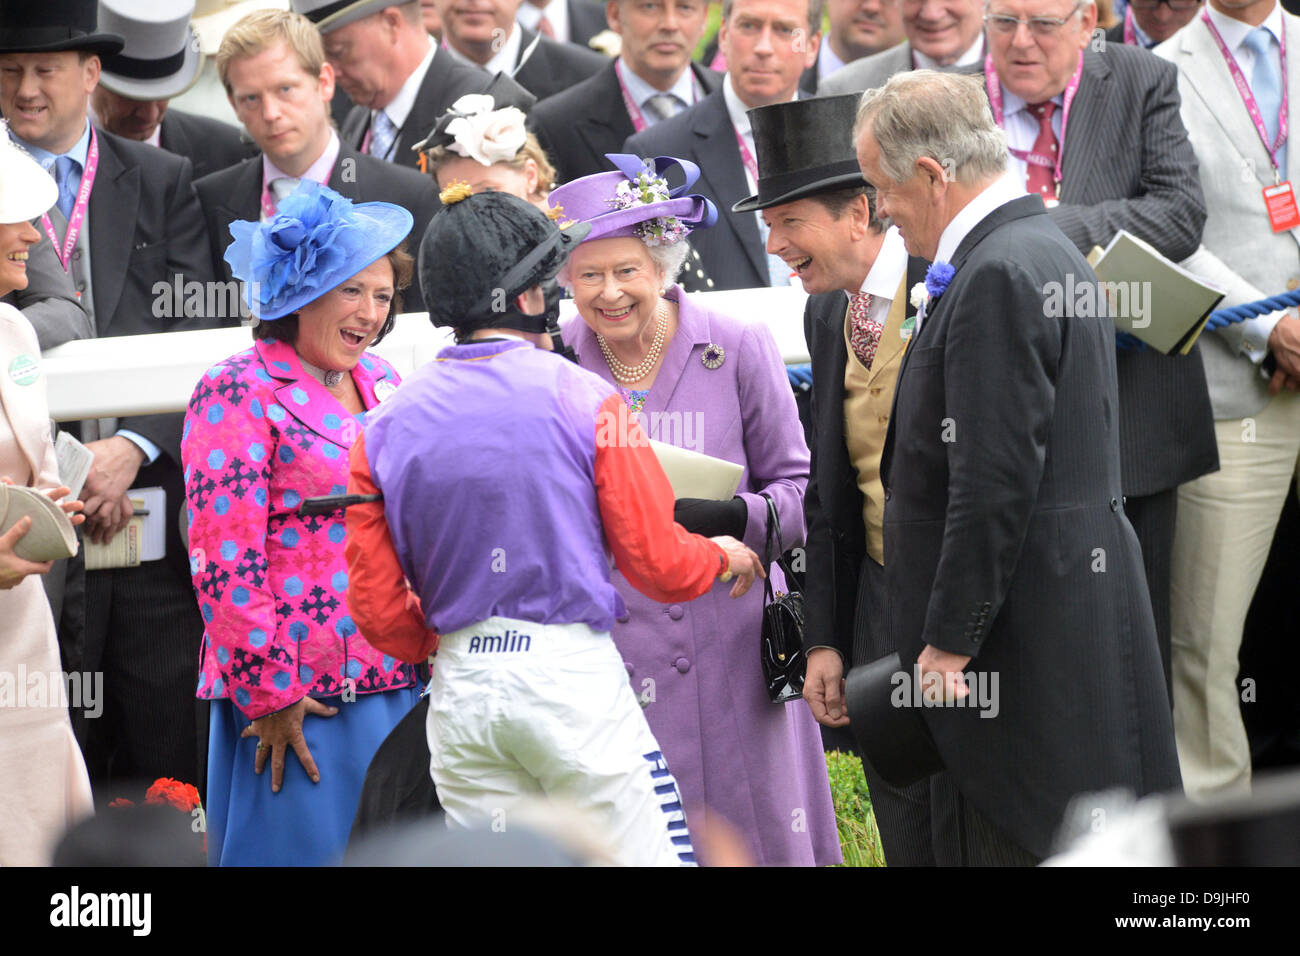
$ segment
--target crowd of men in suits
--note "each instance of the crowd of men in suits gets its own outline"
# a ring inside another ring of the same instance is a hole
[[[292,0],[292,12],[247,0],[247,16],[228,21],[215,56],[201,55],[194,3],[178,0],[166,17],[146,0],[0,0],[0,108],[14,138],[47,166],[61,187],[48,238],[31,251],[29,288],[16,296],[45,350],[76,339],[234,325],[239,315],[158,316],[157,283],[233,281],[224,257],[230,222],[267,216],[301,178],[318,180],[354,200],[399,202],[415,215],[414,241],[439,209],[437,190],[414,149],[458,98],[507,73],[539,99],[528,122],[557,168],[557,184],[608,169],[609,152],[684,158],[701,167],[697,188],[722,211],[718,225],[690,237],[712,289],[803,285],[814,294],[806,326],[814,359],[812,442],[830,563],[845,570],[810,584],[809,679],[829,688],[854,667],[896,649],[876,616],[885,594],[883,530],[889,499],[878,472],[904,338],[854,393],[843,331],[849,296],[869,290],[887,335],[889,306],[921,279],[926,262],[907,255],[865,191],[864,228],[841,236],[839,253],[858,262],[821,287],[796,265],[814,252],[787,221],[763,208],[732,209],[760,189],[764,156],[750,110],[881,88],[893,75],[924,69],[978,76],[1009,146],[1008,174],[1045,201],[1047,219],[1083,255],[1125,230],[1226,289],[1225,306],[1300,287],[1300,232],[1272,224],[1260,190],[1300,175],[1286,144],[1286,94],[1300,91],[1300,59],[1283,57],[1283,33],[1298,22],[1274,0],[1132,0],[1104,33],[1093,0],[723,0],[715,44],[697,61],[710,15],[707,0],[431,0]],[[1244,622],[1300,458],[1300,317],[1280,310],[1207,335],[1186,355],[1167,356],[1120,336],[1115,356],[1120,488],[1117,500],[1140,542],[1142,573],[1131,576],[1152,610],[1174,727],[1184,788],[1201,797],[1248,787],[1251,757],[1241,715],[1236,663]],[[201,629],[180,528],[179,414],[67,424],[96,456],[85,491],[88,536],[107,540],[132,514],[128,489],[160,484],[167,492],[167,558],[133,568],[86,571],[77,558],[47,577],[67,670],[103,670],[108,700],[103,719],[76,725],[94,782],[109,794],[115,781],[166,776],[201,781],[206,732],[193,693]],[[893,860],[932,863],[927,788],[895,788],[872,776],[872,797]],[[198,83],[202,70],[214,70],[238,126],[168,105]],[[870,435],[850,428],[850,411],[879,425]],[[833,707],[818,715],[830,729],[846,721]],[[425,307],[413,286],[405,309]],[[841,224],[849,203],[826,219]]]

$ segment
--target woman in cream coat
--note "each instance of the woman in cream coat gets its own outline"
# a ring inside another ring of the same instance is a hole
[[[0,720],[0,866],[47,865],[55,843],[67,827],[92,811],[89,779],[69,719],[54,622],[39,576],[49,570],[51,564],[26,561],[13,552],[31,522],[25,517],[0,537]],[[5,483],[40,488],[56,500],[69,493],[59,483],[36,333],[19,311],[0,302],[0,473]],[[0,123],[0,296],[26,286],[25,253],[41,237],[30,221],[55,203],[58,191],[51,177],[12,143]],[[80,510],[80,502],[70,501],[62,507],[70,513]]]

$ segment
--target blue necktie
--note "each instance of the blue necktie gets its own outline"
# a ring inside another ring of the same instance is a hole
[[[55,170],[55,178],[59,192],[57,205],[65,220],[69,220],[75,201],[78,183],[74,181],[73,176],[74,172],[79,172],[80,164],[75,160],[66,156],[61,156],[56,159]]]
[[[371,156],[387,161],[391,161],[389,154],[397,135],[397,130],[392,121],[384,111],[380,110],[375,112],[371,127],[371,140],[369,150]]]
[[[1254,65],[1251,78],[1251,88],[1268,134],[1270,148],[1276,139],[1278,128],[1278,115],[1282,99],[1281,90],[1280,48],[1276,46],[1272,33],[1263,25],[1252,30],[1247,36],[1243,44],[1254,52]],[[1276,160],[1282,177],[1286,178],[1287,162],[1287,146],[1285,142],[1277,151]]]

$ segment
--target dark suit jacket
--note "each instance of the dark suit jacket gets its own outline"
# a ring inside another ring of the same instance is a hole
[[[194,169],[193,176],[195,180],[216,171],[232,166],[257,152],[256,145],[243,141],[239,129],[227,123],[169,108],[161,123],[160,144],[163,149],[190,159]]]
[[[431,177],[361,154],[345,142],[340,144],[340,151],[327,185],[354,202],[385,201],[406,207],[414,217],[412,232],[407,239],[408,251],[415,255],[429,220],[440,208]],[[228,226],[236,220],[256,221],[259,216],[262,185],[262,163],[260,154],[235,166],[199,180],[194,185],[202,210],[203,221],[211,238],[213,271],[225,280],[233,277],[223,254],[231,240]],[[403,295],[403,311],[421,311],[425,308],[417,282],[413,282]]]
[[[593,50],[581,48],[571,43],[557,42],[544,37],[525,61],[524,57],[537,34],[519,25],[521,37],[519,56],[515,66],[514,79],[540,101],[566,90],[598,72],[610,62],[608,57]]]
[[[966,670],[982,674],[998,712],[988,719],[975,707],[924,707],[923,714],[950,774],[966,799],[1030,853],[1045,855],[1072,795],[1123,786],[1141,795],[1180,786],[1171,720],[1137,539],[1123,511],[1119,461],[1114,333],[1109,317],[1049,316],[1044,289],[1088,270],[1085,259],[1044,213],[1041,198],[1029,195],[995,209],[969,232],[951,260],[956,275],[910,342],[900,371],[882,462],[885,489],[884,544],[891,638],[908,668],[926,645],[974,658]]]
[[[611,169],[605,154],[621,152],[625,142],[636,133],[620,89],[614,63],[610,62],[604,69],[576,85],[537,104],[531,112],[530,121],[541,143],[557,168],[557,184]],[[723,75],[692,62],[691,68],[706,94],[718,90]]]
[[[567,0],[569,23],[569,43],[586,48],[591,39],[608,28],[604,5],[594,0]]]
[[[401,128],[391,156],[393,164],[418,169],[418,155],[410,147],[426,138],[441,115],[463,94],[484,92],[492,77],[485,71],[468,65],[443,49],[439,49],[430,64],[407,119]],[[340,135],[343,142],[360,151],[371,121],[371,111],[364,106],[354,105],[341,126]]]
[[[1181,117],[1175,66],[1139,48],[1109,44],[1104,54],[1090,49],[1085,53],[1084,71],[1066,127],[1060,205],[1048,211],[1051,218],[1082,253],[1107,244],[1121,228],[1146,241],[1175,262],[1190,256],[1198,248],[1206,213],[1195,156]],[[1213,417],[1200,351],[1198,346],[1186,356],[1167,357],[1151,350],[1117,352],[1123,485],[1126,495],[1142,496],[1173,488],[1219,467]]]
[[[207,282],[213,278],[209,243],[191,181],[192,165],[187,158],[97,129],[100,159],[88,207],[90,263],[96,338],[216,327],[216,320],[205,316],[169,316],[170,310],[158,309],[157,285],[172,290],[177,280]],[[163,486],[167,495],[167,547],[169,563],[188,577],[188,559],[180,541],[177,518],[183,498],[179,450],[183,413],[122,417],[118,428],[135,431],[157,445],[162,453],[154,463],[141,468],[133,487]],[[69,289],[73,280],[56,262],[53,272],[30,275],[28,294],[39,296],[42,284]]]
[[[744,168],[722,92],[720,88],[692,107],[629,138],[622,151],[646,157],[667,156],[688,159],[700,167],[701,175],[693,189],[715,202],[720,218],[715,227],[693,231],[690,238],[691,245],[699,252],[707,272],[719,290],[769,286],[766,254],[754,213],[731,213],[731,206],[748,195]]]
[[[843,333],[847,301],[843,290],[810,296],[805,305],[804,328],[813,370],[811,397],[812,461],[809,482],[805,493],[807,572],[804,579],[805,647],[834,646],[844,658],[846,675],[851,667],[871,662],[854,653],[857,592],[861,565],[867,554],[863,516],[864,499],[858,484],[858,475],[849,457],[844,432],[845,370],[849,354]],[[924,279],[927,261],[909,256],[905,288],[909,290]]]
[[[1123,45],[1124,41],[1123,30],[1123,19],[1121,18],[1119,22],[1105,31],[1104,35],[1107,42]]]

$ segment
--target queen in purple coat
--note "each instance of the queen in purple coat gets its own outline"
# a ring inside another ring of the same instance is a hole
[[[699,173],[694,164],[663,158],[647,164],[635,156],[609,155],[619,171],[585,177],[556,189],[549,198],[562,223],[582,220],[593,227],[558,278],[573,294],[582,321],[570,323],[564,334],[582,366],[614,383],[650,437],[744,466],[737,495],[727,502],[679,498],[674,516],[689,530],[709,535],[731,534],[762,555],[765,545],[767,495],[779,510],[783,550],[802,543],[804,531],[802,500],[809,473],[809,456],[782,360],[767,326],[699,308],[674,280],[688,252],[685,237],[692,224],[711,225],[717,215],[708,199],[685,194]],[[736,601],[722,582],[692,603],[663,605],[647,599],[615,572],[614,579],[628,610],[612,633],[650,725],[679,784],[693,832],[706,832],[718,817],[742,836],[757,863],[769,865],[821,865],[839,863],[841,856],[819,729],[802,703],[772,704],[767,697],[759,653],[763,592],[758,588]],[[663,175],[676,163],[685,174],[686,184],[670,190]]]

